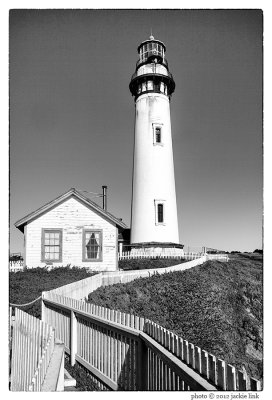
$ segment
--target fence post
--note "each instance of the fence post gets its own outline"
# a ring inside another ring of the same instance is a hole
[[[43,322],[47,322],[46,319],[46,307],[43,300],[45,296],[45,292],[42,292],[41,307],[41,319]]]
[[[75,364],[75,356],[77,352],[77,319],[75,313],[71,310],[71,333],[70,355],[70,360],[71,366],[74,366]]]

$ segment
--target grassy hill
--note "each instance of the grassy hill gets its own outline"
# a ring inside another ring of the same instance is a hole
[[[98,289],[89,295],[88,300],[93,303],[126,312],[149,318],[193,343],[223,359],[227,362],[240,368],[244,366],[248,373],[258,379],[262,377],[262,324],[263,312],[262,303],[263,299],[262,290],[262,255],[239,254],[231,257],[230,262],[209,261],[204,264],[182,272],[174,272],[162,275],[156,275],[149,278],[142,278],[127,284],[118,284]]]

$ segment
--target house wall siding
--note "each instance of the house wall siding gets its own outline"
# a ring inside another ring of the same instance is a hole
[[[25,254],[25,263],[28,268],[32,268],[46,265],[46,263],[41,261],[42,229],[62,229],[62,263],[53,262],[53,266],[65,266],[70,263],[72,266],[87,267],[93,270],[103,270],[112,271],[117,269],[118,262],[116,256],[117,246],[116,248],[118,230],[115,224],[103,218],[99,214],[85,206],[78,200],[72,197],[68,199],[54,208],[27,224],[27,228],[25,231],[25,239],[27,244]],[[101,262],[96,262],[82,261],[82,247],[83,229],[101,229],[103,237],[102,241],[103,245],[103,257]]]

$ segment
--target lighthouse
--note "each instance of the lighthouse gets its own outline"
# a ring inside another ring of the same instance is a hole
[[[135,101],[135,120],[133,174],[131,215],[131,245],[149,244],[155,247],[184,247],[179,244],[179,237],[176,198],[174,169],[170,109],[170,100],[175,88],[175,83],[172,75],[169,71],[168,63],[165,57],[166,49],[164,43],[151,37],[147,40],[143,41],[138,47],[139,58],[136,64],[136,70],[131,79],[129,87]]]

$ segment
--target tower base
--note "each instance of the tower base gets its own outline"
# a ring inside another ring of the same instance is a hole
[[[162,242],[144,242],[142,243],[133,243],[129,246],[131,246],[131,250],[130,255],[135,256],[139,255],[147,256],[168,258],[175,257],[181,257],[185,254],[183,249],[184,245],[176,243]]]

